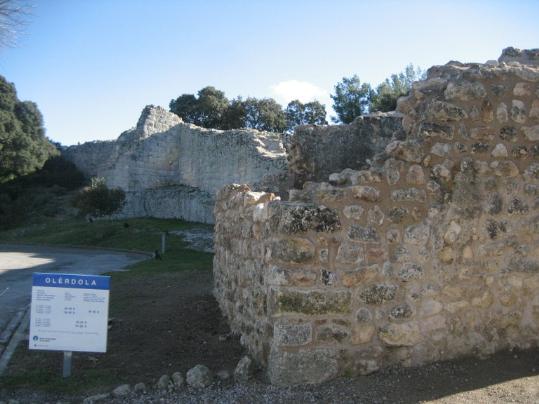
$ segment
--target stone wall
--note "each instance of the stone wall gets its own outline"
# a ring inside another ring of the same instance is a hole
[[[320,126],[309,125],[297,128],[286,144],[289,167],[289,179],[293,187],[299,188],[307,181],[326,181],[329,175],[347,168],[356,169],[362,169],[368,167],[368,162],[375,154],[383,151],[392,140],[402,140],[404,136],[401,122],[402,118],[400,114],[393,112],[388,113],[377,113],[359,117],[353,123],[346,125]]]
[[[91,142],[67,148],[63,153],[65,157],[75,163],[85,175],[104,177],[109,187],[121,187],[127,194],[127,204],[119,216],[128,217],[147,215],[163,218],[175,217],[194,221],[213,222],[213,199],[218,190],[227,184],[237,182],[245,183],[255,188],[274,192],[285,191],[287,166],[285,152],[279,134],[252,130],[232,130],[228,131],[210,130],[184,123],[179,117],[159,107],[148,106],[144,109],[136,127],[121,134],[117,140],[112,142]]]
[[[467,355],[483,356],[508,347],[526,348],[537,345],[539,335],[539,66],[510,63],[466,64],[455,62],[429,69],[426,81],[416,82],[410,95],[399,100],[398,106],[407,140],[391,142],[368,170],[345,170],[330,176],[330,182],[307,182],[301,190],[290,190],[290,201],[282,202],[272,194],[251,192],[247,186],[226,186],[219,194],[216,202],[215,294],[222,310],[251,353],[267,369],[270,380],[277,384],[317,383],[340,375],[365,374],[390,366],[410,366]],[[519,61],[535,52],[516,52]]]

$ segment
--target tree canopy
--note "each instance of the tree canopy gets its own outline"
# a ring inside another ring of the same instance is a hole
[[[326,110],[324,105],[317,101],[314,101],[303,104],[298,100],[292,100],[287,106],[285,110],[288,131],[292,132],[294,128],[300,125],[314,124],[319,125],[327,125],[326,115]]]
[[[367,83],[362,83],[357,75],[350,77],[344,77],[335,87],[335,94],[330,95],[333,101],[333,107],[338,117],[332,119],[335,122],[348,123],[352,122],[355,118],[370,112],[380,111],[385,112],[395,110],[398,97],[407,95],[412,87],[412,83],[423,78],[425,74],[420,68],[415,68],[411,63],[400,73],[392,75],[374,89]]]
[[[28,174],[42,167],[48,158],[59,153],[45,136],[42,116],[36,104],[29,101],[20,101],[17,97],[15,86],[7,81],[4,77],[0,76],[0,183],[8,181],[19,176]]]
[[[327,124],[325,107],[316,101],[303,104],[296,100],[291,102],[285,109],[272,98],[261,98],[249,97],[245,99],[238,97],[229,101],[225,96],[223,92],[213,87],[209,86],[200,90],[196,96],[192,94],[183,94],[169,103],[170,111],[177,114],[186,122],[209,128],[222,129],[226,130],[231,129],[250,128],[259,130],[277,132],[292,131],[297,125],[312,124]]]

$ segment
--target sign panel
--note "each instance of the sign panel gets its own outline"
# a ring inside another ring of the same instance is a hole
[[[107,342],[110,277],[105,276],[47,273],[33,273],[29,344],[29,349],[89,352],[106,352]]]

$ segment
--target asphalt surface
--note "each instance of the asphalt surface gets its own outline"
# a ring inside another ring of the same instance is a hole
[[[142,254],[97,250],[35,246],[0,245],[0,333],[15,314],[15,313],[29,304],[31,295],[31,280],[33,272],[45,272],[77,274],[99,274],[120,270],[131,264],[149,258]]]

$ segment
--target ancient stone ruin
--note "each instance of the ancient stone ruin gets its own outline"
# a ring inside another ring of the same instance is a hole
[[[181,118],[159,107],[148,106],[143,111],[136,127],[121,134],[116,141],[90,142],[67,148],[63,153],[65,157],[73,162],[87,176],[105,177],[109,187],[119,187],[126,191],[126,204],[119,217],[138,217],[179,218],[195,222],[213,223],[214,197],[218,190],[227,184],[238,182],[248,184],[255,189],[270,190],[275,193],[287,188],[286,170],[288,165],[280,134],[250,130],[234,130],[226,131],[206,129],[182,122]]]
[[[248,185],[228,185],[218,193],[215,210],[215,294],[222,310],[252,356],[267,369],[270,380],[277,384],[317,383],[341,375],[365,374],[391,366],[411,366],[466,355],[487,355],[504,348],[536,346],[539,336],[539,50],[521,51],[509,47],[498,61],[480,64],[452,62],[429,69],[427,79],[415,84],[409,96],[399,99],[398,106],[406,139],[393,141],[373,159],[369,169],[346,169],[328,176],[328,182],[305,182],[302,188],[290,190],[290,201],[282,201],[273,193],[253,192]]]
[[[253,189],[275,192],[286,199],[291,180],[297,186],[308,180],[321,180],[331,173],[347,167],[360,168],[377,152],[382,150],[392,140],[403,136],[400,114],[375,114],[360,118],[350,125],[324,126],[308,126],[300,128],[292,137],[285,137],[281,134],[248,129],[223,131],[206,129],[182,122],[181,118],[159,107],[148,106],[143,111],[136,127],[121,134],[116,141],[97,141],[69,147],[62,154],[73,163],[88,177],[105,177],[108,186],[122,188],[126,193],[126,205],[117,217],[140,217],[175,218],[198,222],[213,223],[213,213],[216,193],[224,186],[233,183],[246,183]]]

